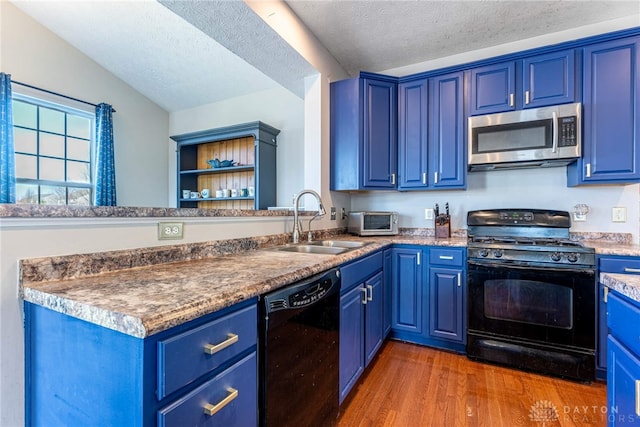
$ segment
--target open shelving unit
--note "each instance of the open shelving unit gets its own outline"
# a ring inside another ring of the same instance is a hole
[[[277,136],[280,131],[262,122],[258,121],[178,135],[170,137],[177,142],[177,163],[178,167],[177,186],[177,206],[183,208],[238,209],[265,209],[276,204],[276,160]],[[254,196],[224,197],[216,198],[216,189],[247,189],[254,187]],[[206,198],[190,199],[182,198],[182,190],[199,191],[206,188],[210,190],[210,197]],[[215,168],[211,167],[207,161],[215,158],[234,161],[234,166]]]

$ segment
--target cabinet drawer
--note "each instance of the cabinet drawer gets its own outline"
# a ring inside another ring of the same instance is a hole
[[[363,282],[366,279],[382,269],[383,261],[383,256],[382,251],[377,252],[377,253],[367,256],[341,268],[342,280],[342,287],[341,292],[343,293],[347,291],[352,287]]]
[[[599,271],[603,272],[616,273],[640,274],[640,259],[634,258],[624,258],[620,259],[608,258],[601,258],[599,261]]]
[[[431,248],[430,251],[429,260],[430,264],[444,265],[449,266],[462,266],[464,262],[464,252],[462,249],[448,248]]]
[[[201,386],[159,411],[157,417],[159,427],[204,426],[247,427],[257,425],[257,363],[256,352],[253,352]],[[207,409],[216,411],[211,415],[206,414]]]
[[[608,298],[608,315],[607,320],[610,333],[635,353],[640,355],[640,309],[618,295],[614,292],[610,292]]]
[[[159,400],[203,375],[214,370],[231,358],[239,354],[257,343],[257,305],[250,306],[168,339],[158,342],[158,396]],[[220,348],[211,347],[220,344]]]

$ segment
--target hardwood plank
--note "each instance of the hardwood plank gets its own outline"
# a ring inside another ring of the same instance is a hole
[[[603,383],[584,384],[472,361],[461,355],[396,341],[388,341],[342,407],[338,427],[470,426],[475,427],[550,426],[606,426],[606,387]]]

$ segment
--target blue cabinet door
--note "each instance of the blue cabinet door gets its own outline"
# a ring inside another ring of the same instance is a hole
[[[466,148],[464,132],[464,114],[463,105],[464,101],[463,80],[463,73],[459,72],[436,77],[430,80],[430,132],[429,141],[432,177],[432,188],[464,188],[466,184]]]
[[[383,264],[383,296],[384,294],[383,310],[384,338],[388,336],[391,329],[392,316],[391,312],[392,306],[392,259],[393,261],[392,253],[392,249],[386,249],[383,255],[384,259]]]
[[[608,334],[607,317],[606,291],[606,287],[599,283],[598,292],[599,297],[598,312],[598,332],[597,342],[596,377],[599,378],[604,379],[606,375],[607,359],[607,338]]]
[[[392,329],[396,331],[409,332],[419,334],[423,333],[423,283],[422,250],[410,248],[393,248],[393,285],[394,287],[392,295]]]
[[[633,422],[637,422],[639,415],[636,411],[636,403],[638,399],[640,376],[640,360],[614,337],[610,335],[608,339],[608,357],[609,363],[607,375],[607,408],[614,408],[617,412],[608,417],[608,426],[621,426]]]
[[[380,272],[366,281],[364,285],[367,290],[367,302],[365,310],[365,332],[364,336],[365,354],[365,367],[369,364],[382,345],[384,337],[383,311],[384,309],[384,288],[383,273]]]
[[[362,302],[366,300],[365,288],[359,285],[340,297],[340,372],[339,376],[340,398],[341,403],[348,394],[351,389],[364,370],[364,334],[365,306]]]
[[[516,76],[515,62],[511,62],[503,63],[480,67],[471,70],[471,81],[470,96],[471,100],[470,111],[471,115],[489,114],[492,113],[515,110]]]
[[[523,59],[523,72],[524,108],[532,108],[574,102],[575,98],[575,50],[568,50]]]
[[[363,185],[364,189],[391,189],[396,187],[397,155],[396,151],[397,143],[397,84],[390,82],[366,78],[364,82],[364,116]]]
[[[398,189],[423,189],[429,186],[429,174],[428,133],[427,126],[428,100],[427,96],[428,82],[426,79],[398,84],[399,107],[398,112]]]
[[[583,81],[583,107],[584,111],[583,156],[575,165],[568,168],[568,185],[576,185],[587,183],[629,183],[640,182],[640,127],[638,122],[640,97],[640,85],[638,73],[640,69],[640,40],[636,37],[602,43],[584,48]]]
[[[464,323],[465,318],[464,313],[465,308],[463,296],[462,269],[430,268],[429,281],[429,336],[436,338],[441,338],[457,342],[463,342],[465,338]]]

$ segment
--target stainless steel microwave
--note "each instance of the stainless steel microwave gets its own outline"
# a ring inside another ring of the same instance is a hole
[[[367,212],[361,211],[359,212],[349,212],[348,219],[348,233],[355,234],[362,236],[389,235],[394,235],[398,234],[398,212]]]
[[[569,164],[581,156],[581,103],[561,105],[471,117],[468,121],[468,163],[470,171],[512,168],[561,166]]]

